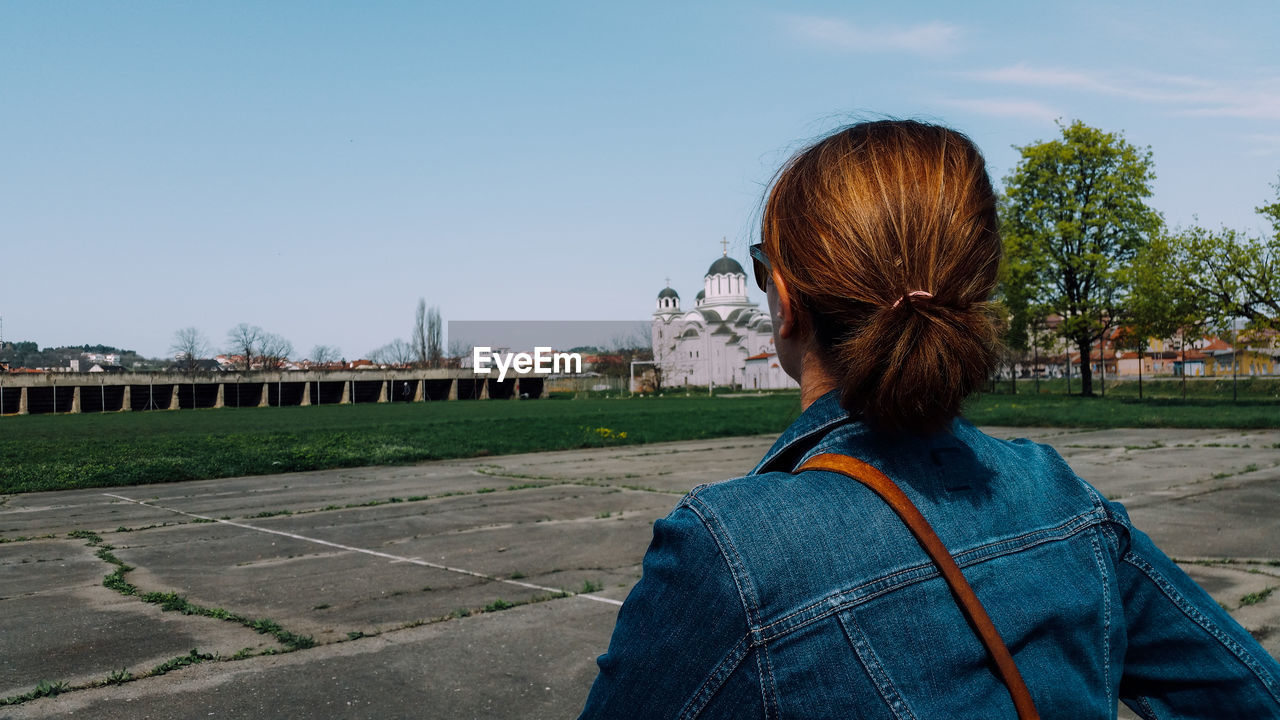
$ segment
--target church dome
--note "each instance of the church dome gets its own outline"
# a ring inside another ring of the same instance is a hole
[[[737,275],[745,275],[743,268],[738,262],[726,255],[716,260],[710,267],[706,275],[709,276],[720,274],[727,275],[739,274]]]
[[[699,290],[699,291],[696,296],[696,300],[700,301],[704,299],[706,295],[705,290]]]
[[[679,298],[678,294],[673,288],[667,287],[660,291],[658,295],[658,299],[669,298]]]

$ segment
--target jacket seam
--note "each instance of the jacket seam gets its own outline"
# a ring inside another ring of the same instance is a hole
[[[1141,707],[1139,707],[1140,714],[1144,716],[1145,720],[1159,720],[1159,715],[1151,705],[1148,699],[1144,697],[1139,697],[1134,702]]]
[[[715,543],[730,572],[747,620],[747,634],[743,640],[754,637],[759,620],[755,597],[755,593],[738,550],[712,510],[700,498],[689,496],[683,504],[701,520]],[[766,648],[760,647],[757,653],[757,662],[760,674],[760,689],[766,718],[770,717],[769,709],[771,702],[776,706],[776,686],[772,684],[772,668],[769,664],[769,674],[767,679],[763,667],[759,667],[762,662],[767,664],[769,659],[765,653]],[[748,642],[749,647],[755,648],[758,643]]]
[[[780,709],[777,702],[778,696],[771,658],[768,653],[768,645],[761,645],[757,650],[757,654],[764,667],[761,676],[761,686],[765,720],[776,717],[780,717]],[[772,707],[773,713],[769,712]]]
[[[710,672],[698,689],[685,704],[678,716],[681,720],[691,720],[699,715],[728,679],[738,668],[751,650],[747,635],[744,635]]]
[[[733,663],[734,670],[754,645],[749,640],[752,635],[751,630],[754,626],[754,611],[747,599],[742,583],[746,580],[740,556],[726,536],[723,543],[720,535],[712,525],[719,524],[707,507],[696,498],[688,495],[676,508],[685,507],[698,518],[716,545],[718,552],[728,568],[747,620],[747,631],[726,657],[714,667],[682,710],[681,718],[695,718],[706,706],[714,695],[732,673],[732,669],[715,683],[713,689],[709,686],[730,656],[740,648],[744,648],[740,657]],[[726,542],[732,554],[725,549]]]
[[[757,643],[769,641],[828,616],[844,608],[858,605],[904,587],[941,576],[936,566],[929,560],[874,579],[856,586],[828,595],[823,598],[756,629]],[[1078,516],[1058,526],[991,543],[953,555],[957,565],[962,568],[971,567],[987,561],[1019,552],[1051,542],[1056,542],[1068,539],[1091,527],[1096,523],[1083,524],[1061,534],[1056,534],[1076,522],[1093,514],[1089,512]],[[822,607],[825,603],[829,607],[812,617],[790,626],[775,634],[767,634],[769,630],[798,616]],[[1037,534],[1045,534],[1033,542],[1010,546],[995,552],[988,553],[982,552],[992,547],[1013,542]],[[887,582],[886,586],[867,594],[843,600],[837,600],[843,596],[856,595],[867,588]]]
[[[1111,681],[1111,608],[1110,580],[1102,554],[1099,537],[1102,531],[1097,527],[1089,534],[1095,560],[1099,570],[1103,596],[1103,634],[1102,638],[1103,646],[1103,679],[1106,689],[1108,705],[1113,707],[1117,701],[1113,694],[1114,687]]]
[[[1280,703],[1280,697],[1275,686],[1276,679],[1272,678],[1239,643],[1222,631],[1212,619],[1202,613],[1186,600],[1182,594],[1157,570],[1138,554],[1131,550],[1124,555],[1123,560],[1141,572],[1188,618],[1216,640],[1250,670],[1277,703]]]
[[[837,614],[836,619],[852,649],[887,708],[899,720],[916,720],[916,717],[892,681],[862,628],[850,609]]]
[[[689,497],[683,504],[700,519],[711,536],[730,571],[732,577],[747,619],[749,631],[754,629],[758,623],[758,610],[755,605],[754,590],[746,573],[745,566],[737,549],[713,513],[697,498]]]

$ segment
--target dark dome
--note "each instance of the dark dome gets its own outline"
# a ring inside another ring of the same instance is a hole
[[[711,265],[706,275],[729,274],[738,274],[745,275],[743,268],[738,262],[731,258],[723,256]]]
[[[673,288],[667,287],[660,291],[657,297],[660,299],[665,298],[679,298],[678,294]]]
[[[696,299],[700,300],[705,299],[705,290],[699,290],[699,291],[696,296]]]

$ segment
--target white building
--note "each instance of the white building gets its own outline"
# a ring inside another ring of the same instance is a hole
[[[681,310],[679,294],[668,286],[659,292],[652,322],[652,338],[654,361],[662,369],[662,385],[668,387],[691,385],[739,386],[745,389],[797,388],[797,384],[783,372],[777,361],[769,315],[747,298],[747,276],[740,264],[726,255],[712,263],[704,278],[704,287],[696,296],[694,309]]]

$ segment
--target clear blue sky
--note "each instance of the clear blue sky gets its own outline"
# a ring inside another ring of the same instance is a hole
[[[422,296],[449,320],[614,320],[647,318],[666,276],[688,303],[727,236],[732,254],[745,264],[763,189],[779,164],[806,140],[849,120],[890,116],[937,120],[969,133],[984,150],[997,181],[1016,164],[1015,146],[1055,137],[1055,118],[1082,120],[1154,149],[1157,178],[1152,204],[1171,222],[1263,230],[1253,208],[1271,197],[1280,167],[1280,5],[1270,1],[1232,3],[1227,10],[1192,2],[902,3],[298,2],[102,2],[0,3],[0,307],[6,339],[52,344],[106,343],[164,356],[177,329],[194,324],[221,348],[229,327],[246,321],[287,337],[301,358],[316,344],[337,345],[349,359],[410,332],[416,301]]]

